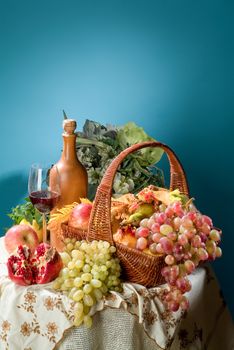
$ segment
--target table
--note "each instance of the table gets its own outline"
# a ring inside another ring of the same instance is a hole
[[[91,330],[84,327],[72,327],[72,303],[65,295],[53,291],[50,284],[24,287],[18,286],[11,282],[7,277],[5,262],[8,257],[1,237],[0,242],[0,350],[102,350],[160,350],[164,349],[177,350],[234,350],[234,330],[232,320],[221,294],[216,278],[208,265],[198,268],[190,277],[193,288],[187,295],[190,302],[190,310],[186,315],[179,312],[173,314],[165,310],[161,302],[160,295],[164,286],[148,289],[136,284],[124,283],[124,290],[122,294],[112,292],[109,297],[95,305],[92,310],[94,321]]]

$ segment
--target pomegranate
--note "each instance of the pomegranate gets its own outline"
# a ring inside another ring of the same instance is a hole
[[[34,276],[34,283],[40,284],[44,284],[49,282],[56,278],[58,275],[60,271],[63,266],[63,263],[61,258],[59,254],[55,248],[50,246],[50,245],[45,243],[41,243],[37,248],[31,261],[32,261],[32,268]]]
[[[17,284],[22,285],[29,285],[33,283],[33,273],[31,268],[31,264],[30,260],[31,256],[31,249],[26,246],[19,245],[17,249],[16,254],[12,254],[9,258],[7,263],[8,273],[10,279]]]
[[[92,204],[90,203],[80,203],[74,207],[71,213],[68,223],[68,225],[79,229],[82,230],[87,230],[88,228],[89,220],[92,208]]]
[[[19,245],[16,253],[11,255],[8,260],[7,265],[9,278],[14,282],[19,285],[42,284],[47,283],[51,281],[57,277],[60,271],[63,266],[62,260],[59,254],[54,247],[44,243],[40,243],[33,255],[30,249],[26,246]]]

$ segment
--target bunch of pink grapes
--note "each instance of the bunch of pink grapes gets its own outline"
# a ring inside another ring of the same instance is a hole
[[[189,303],[184,293],[188,292],[191,288],[191,284],[187,276],[193,272],[200,262],[208,260],[213,260],[222,255],[221,248],[217,246],[220,241],[221,232],[213,228],[213,224],[211,218],[200,213],[193,204],[184,207],[180,201],[176,201],[168,206],[161,204],[159,207],[159,212],[155,213],[148,219],[143,219],[140,223],[140,227],[136,229],[135,233],[137,240],[136,248],[142,251],[148,248],[152,254],[161,254],[165,255],[165,266],[161,272],[170,289],[165,291],[164,302],[169,310],[176,311],[180,308],[184,310],[188,309]]]

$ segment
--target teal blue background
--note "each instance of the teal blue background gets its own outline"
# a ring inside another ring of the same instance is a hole
[[[40,160],[54,162],[60,157],[62,109],[71,117],[76,118],[80,129],[86,117],[105,123],[122,124],[131,120],[144,127],[150,135],[170,145],[179,156],[187,173],[191,191],[200,210],[213,218],[215,225],[223,229],[223,258],[214,263],[214,267],[226,299],[234,315],[233,249],[234,245],[233,218],[234,178],[233,150],[234,112],[234,20],[234,2],[221,0],[133,1],[77,1],[68,0],[26,1],[0,0],[0,79],[1,123],[0,152],[1,156],[0,179],[0,219],[1,233],[11,223],[5,214],[27,194],[27,174],[31,163]]]

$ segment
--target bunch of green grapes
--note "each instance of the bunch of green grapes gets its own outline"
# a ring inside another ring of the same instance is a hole
[[[92,319],[90,315],[90,310],[93,305],[111,290],[119,292],[122,290],[120,278],[121,271],[119,261],[114,255],[116,248],[106,241],[94,241],[90,242],[67,238],[65,241],[66,246],[64,251],[61,254],[64,265],[63,269],[61,270],[58,278],[53,281],[53,288],[56,290],[60,290],[64,292],[75,302],[74,313],[74,325],[79,327],[83,322],[85,326],[89,328],[92,324]]]

